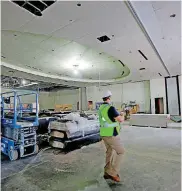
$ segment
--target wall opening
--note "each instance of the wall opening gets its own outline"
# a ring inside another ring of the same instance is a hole
[[[164,114],[164,103],[163,98],[155,98],[155,114]]]

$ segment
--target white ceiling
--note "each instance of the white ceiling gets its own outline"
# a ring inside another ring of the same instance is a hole
[[[22,75],[31,74],[38,78],[45,78],[50,81],[56,79],[58,83],[65,83],[65,81],[75,81],[71,84],[82,85],[89,82],[92,84],[99,81],[98,76],[99,70],[101,82],[105,82],[109,83],[145,80],[153,78],[159,78],[159,72],[163,77],[168,75],[164,67],[144,35],[130,12],[124,2],[119,1],[107,2],[97,1],[89,2],[87,1],[81,2],[81,7],[77,7],[77,2],[65,1],[60,1],[55,3],[44,12],[42,17],[37,17],[12,3],[12,2],[5,1],[1,3],[2,9],[1,23],[2,37],[2,55],[7,57],[3,59],[4,71],[8,68],[12,68],[16,71],[21,71]],[[180,51],[178,38],[180,21],[175,18],[170,18],[175,22],[167,22],[165,16],[161,16],[152,22],[153,27],[155,23],[160,21],[160,29],[166,31],[165,27],[170,28],[175,28],[170,33],[166,32],[165,35],[166,39],[171,36],[173,36],[172,40],[165,40],[158,43],[155,42],[156,48],[160,49],[161,44],[165,42],[173,53],[169,54],[163,54],[163,60],[171,73],[171,75],[176,75],[179,71],[176,64],[179,60]],[[84,71],[80,71],[81,75],[75,76],[73,73],[72,64],[70,69],[69,64],[73,59],[78,59],[79,63],[83,63],[85,67]],[[165,2],[158,4],[154,2],[153,6],[156,6],[158,15],[162,9],[168,17],[169,7],[164,6]],[[142,18],[141,21],[151,18],[152,14],[144,13],[138,6],[136,10]],[[112,39],[108,42],[102,43],[96,39],[103,35],[107,35]],[[120,74],[124,70],[128,71],[128,67],[131,73],[123,79],[119,78]],[[138,50],[141,50],[147,56],[148,60],[146,60],[139,54]],[[175,8],[179,13],[179,6],[172,6],[172,14]],[[124,67],[116,61],[121,60],[127,67]],[[140,72],[139,68],[146,68],[146,70]],[[148,28],[153,34],[152,27]],[[139,2],[144,6],[145,2]],[[77,58],[81,53],[81,57]],[[159,10],[157,7],[162,7]],[[173,61],[171,64],[171,58]]]
[[[181,1],[155,1],[149,2],[151,1],[142,2],[138,1],[132,2],[132,3],[142,22],[153,42],[169,72],[171,76],[176,75],[180,75],[181,73]],[[169,17],[174,14],[175,14],[175,17]]]
[[[8,31],[2,30],[2,39],[1,43],[2,51],[2,55],[5,57],[3,61],[13,65],[37,71],[43,72],[47,74],[57,75],[61,77],[65,77],[77,80],[83,79],[86,80],[106,80],[119,79],[128,75],[130,70],[125,66],[125,68],[118,60],[107,54],[103,53],[99,54],[99,52],[93,50],[78,43],[63,39],[54,37],[52,37],[47,40],[42,40],[48,37],[45,35],[36,35],[31,33],[19,32]],[[75,70],[79,73],[74,75]]]

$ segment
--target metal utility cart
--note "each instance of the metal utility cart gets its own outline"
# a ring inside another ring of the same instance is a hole
[[[38,153],[37,139],[36,134],[36,129],[38,125],[38,94],[37,92],[27,91],[10,91],[12,92],[1,93],[1,150],[5,155],[9,156],[10,160],[16,160],[16,159],[32,155]],[[30,96],[35,99],[35,108],[32,108],[36,111],[35,116],[31,117],[26,117],[25,113],[30,112],[31,108],[25,107],[28,105],[21,102],[23,101],[26,96]]]

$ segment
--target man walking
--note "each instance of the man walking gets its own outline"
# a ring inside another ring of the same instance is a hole
[[[110,179],[117,182],[120,182],[120,175],[119,177],[120,166],[124,152],[124,149],[121,143],[120,136],[119,137],[120,129],[120,125],[119,123],[124,121],[124,118],[121,116],[119,114],[113,106],[111,106],[111,98],[112,94],[109,90],[104,94],[103,99],[104,103],[100,106],[99,111],[100,131],[100,136],[101,136],[103,140],[107,150],[106,153],[106,164],[104,168],[104,178],[106,179]]]

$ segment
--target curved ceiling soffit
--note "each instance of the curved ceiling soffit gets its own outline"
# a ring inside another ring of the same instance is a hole
[[[8,58],[1,56],[2,64],[3,66],[11,68],[15,70],[18,70],[23,72],[32,74],[44,77],[61,80],[77,82],[81,83],[117,83],[122,81],[128,77],[129,77],[130,73],[130,69],[124,64],[119,60],[113,57],[114,59],[114,61],[117,66],[114,70],[118,70],[118,65],[120,65],[119,69],[123,69],[121,70],[121,74],[116,76],[111,79],[97,79],[83,78],[79,78],[75,76],[68,77],[63,75],[58,75],[54,73],[54,74],[47,73],[44,71],[36,71],[29,68],[24,67],[20,67],[20,65],[16,65],[12,63],[14,61],[12,60],[8,60]],[[15,31],[7,31],[12,33],[18,33],[21,35],[43,36],[46,36],[47,39],[53,38],[57,40],[61,40],[55,37],[51,37],[44,35],[40,35],[28,33],[24,33]],[[78,45],[84,46],[86,51],[88,49],[92,51],[98,52],[98,56],[100,54],[102,54],[97,51],[88,47],[85,46],[77,43],[78,42],[71,41],[64,39],[63,40],[63,41],[67,41],[69,45],[69,43],[74,43]],[[110,65],[114,63],[107,61]],[[103,53],[109,57],[112,57],[105,53]],[[75,64],[70,64],[73,66],[75,66]],[[23,62],[21,66],[25,65],[24,64]],[[2,53],[3,51],[3,46],[2,48]],[[107,77],[107,73],[105,76]],[[44,40],[45,42],[47,41],[45,40]]]

